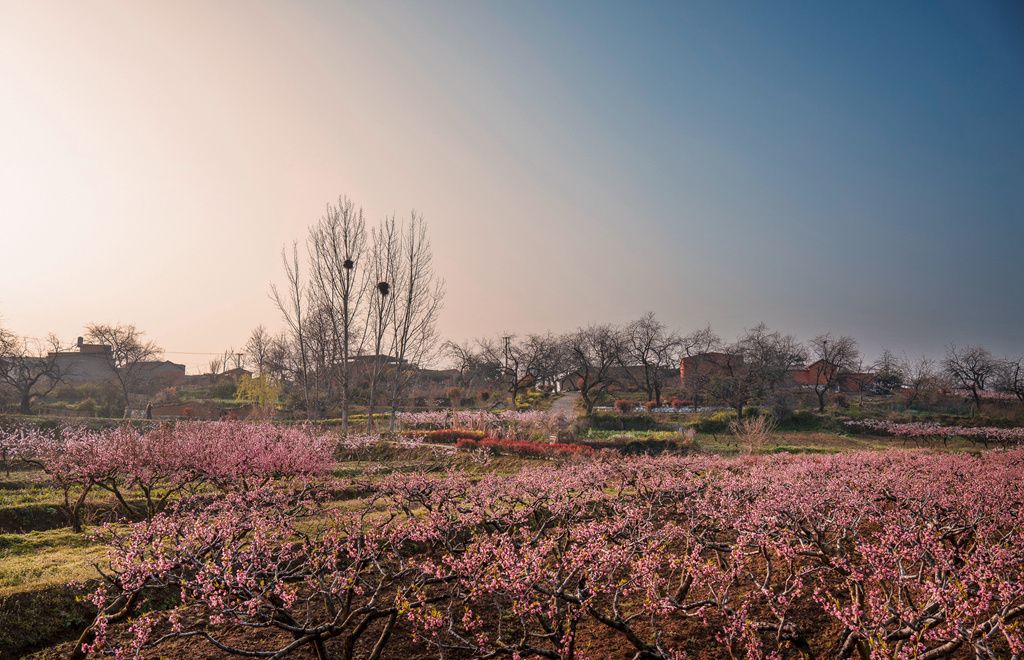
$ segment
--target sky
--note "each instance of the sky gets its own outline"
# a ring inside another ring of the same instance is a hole
[[[804,339],[827,331],[855,336],[869,358],[885,347],[909,354],[940,354],[948,343],[981,343],[999,354],[1024,354],[1024,6],[1017,2],[469,2],[72,2],[0,0],[0,324],[26,336],[56,334],[70,343],[88,322],[133,322],[193,372],[204,368],[213,353],[242,345],[255,325],[282,326],[267,290],[282,279],[280,252],[342,194],[355,200],[371,220],[416,209],[429,223],[437,268],[448,288],[439,331],[456,340],[487,335],[567,330],[593,322],[625,322],[649,310],[683,332],[709,323],[726,339],[761,321]]]

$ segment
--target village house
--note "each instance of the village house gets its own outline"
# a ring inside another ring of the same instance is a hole
[[[85,343],[84,338],[78,337],[75,351],[62,351],[50,353],[49,358],[53,359],[60,372],[62,381],[69,385],[98,384],[118,384],[111,345]],[[160,389],[177,385],[184,381],[186,366],[165,360],[139,362],[136,366],[136,381],[138,389],[148,392],[154,392]]]

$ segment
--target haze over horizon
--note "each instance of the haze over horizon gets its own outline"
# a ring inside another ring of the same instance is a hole
[[[948,343],[979,343],[1002,355],[1024,353],[1024,295],[1021,291],[1024,232],[1024,6],[1013,2],[822,5],[627,3],[305,3],[0,2],[0,218],[5,253],[0,263],[0,323],[19,334],[74,339],[88,322],[132,321],[192,372],[204,368],[211,353],[242,346],[255,325],[281,326],[267,287],[282,280],[280,253],[343,194],[365,209],[369,221],[417,210],[429,222],[437,271],[448,283],[440,334],[455,340],[511,332],[562,331],[593,322],[624,322],[654,310],[666,324],[687,331],[709,323],[726,339],[761,321],[804,339],[829,330],[855,337],[870,358],[882,349],[938,355]]]

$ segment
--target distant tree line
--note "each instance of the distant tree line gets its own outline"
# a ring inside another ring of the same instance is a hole
[[[1024,357],[999,358],[983,347],[950,345],[943,360],[909,359],[886,349],[874,363],[866,364],[854,338],[826,332],[805,342],[759,323],[729,342],[707,326],[686,334],[674,331],[650,313],[623,325],[593,324],[560,334],[506,334],[463,342],[441,341],[436,326],[444,298],[444,283],[435,269],[426,221],[414,211],[404,222],[390,216],[368,223],[362,210],[344,196],[327,207],[303,238],[282,250],[283,279],[270,287],[270,295],[284,324],[279,333],[257,325],[240,351],[232,348],[209,362],[210,374],[248,366],[260,382],[247,384],[248,396],[268,408],[280,393],[293,414],[315,419],[338,413],[345,431],[354,403],[366,409],[371,430],[377,413],[389,413],[392,426],[398,409],[408,405],[411,389],[425,372],[415,367],[443,357],[453,366],[447,385],[452,395],[482,387],[504,389],[512,406],[527,389],[577,389],[589,414],[611,389],[626,388],[644,392],[648,400],[662,406],[667,390],[678,390],[681,360],[714,354],[714,369],[698,370],[687,380],[693,403],[716,403],[741,411],[750,404],[784,403],[792,391],[791,372],[799,366],[809,372],[800,387],[813,393],[819,411],[850,374],[872,374],[861,384],[875,392],[900,393],[911,407],[946,389],[964,393],[979,410],[994,393],[1024,402]],[[24,338],[0,326],[0,403],[26,413],[69,378],[57,356],[62,346],[54,335],[43,341]],[[88,324],[86,340],[110,347],[109,375],[127,416],[130,396],[139,390],[146,363],[160,357],[164,351],[132,324]]]
[[[744,331],[732,342],[723,341],[709,326],[686,334],[673,331],[650,313],[625,325],[596,324],[561,334],[508,335],[444,345],[445,352],[459,373],[459,384],[465,388],[489,381],[500,381],[513,402],[529,386],[552,387],[566,385],[578,391],[589,414],[602,394],[613,387],[627,386],[645,392],[649,400],[660,406],[667,387],[679,387],[678,369],[684,358],[716,353],[715,368],[695,374],[689,394],[698,402],[711,402],[731,407],[740,412],[748,405],[777,401],[792,392],[791,373],[798,368],[807,370],[809,381],[802,386],[813,394],[819,410],[824,410],[831,394],[851,374],[870,376],[855,382],[866,392],[903,394],[909,407],[940,390],[958,390],[968,395],[979,410],[989,393],[998,393],[1024,401],[1024,357],[999,359],[983,347],[949,345],[944,359],[938,362],[926,357],[911,360],[886,349],[874,363],[865,362],[855,338],[826,332],[802,343],[792,336],[760,324]]]

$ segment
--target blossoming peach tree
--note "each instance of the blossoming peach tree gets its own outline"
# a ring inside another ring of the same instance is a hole
[[[566,469],[538,468],[472,482],[464,474],[393,474],[376,483],[360,509],[325,513],[314,492],[265,487],[230,493],[196,510],[187,500],[132,526],[106,528],[111,560],[105,583],[93,596],[100,613],[77,647],[81,653],[107,651],[129,654],[156,648],[172,639],[199,638],[228,653],[271,657],[307,648],[318,657],[382,657],[398,631],[439,656],[597,658],[611,644],[641,658],[678,658],[697,643],[718,646],[729,656],[754,658],[811,655],[937,658],[964,652],[981,658],[1024,654],[1024,450],[971,456],[915,452],[860,454],[840,456],[721,459],[708,457],[598,458]],[[153,594],[174,593],[176,606],[139,615]],[[109,626],[118,618],[131,621],[127,631]]]
[[[160,427],[143,432],[130,426],[122,426],[100,431],[71,427],[54,432],[21,431],[11,444],[10,454],[15,458],[39,466],[62,492],[64,512],[75,532],[82,530],[82,511],[89,493],[95,489],[111,492],[127,518],[152,517],[181,495],[196,492],[202,485],[210,485],[221,491],[246,490],[264,485],[275,479],[307,477],[325,472],[331,465],[335,440],[310,428],[252,424],[193,422]]]

